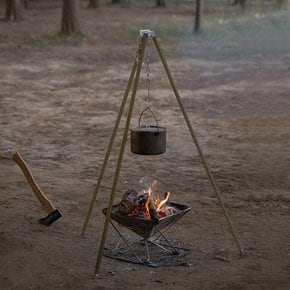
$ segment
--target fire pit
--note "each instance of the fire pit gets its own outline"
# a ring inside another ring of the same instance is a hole
[[[111,219],[115,220],[119,224],[129,229],[138,235],[145,239],[147,239],[153,236],[161,230],[167,229],[175,223],[186,213],[191,209],[184,205],[179,204],[175,203],[169,203],[169,205],[177,209],[177,212],[159,219],[146,219],[127,215],[119,212],[119,208],[120,204],[114,205],[111,214]],[[103,209],[103,213],[106,214],[106,209]]]
[[[155,191],[156,185],[156,181],[154,181],[151,187],[139,193],[133,189],[128,190],[124,195],[120,203],[113,206],[110,216],[110,222],[121,238],[117,245],[114,250],[110,250],[106,249],[104,254],[109,257],[130,262],[144,264],[150,266],[156,266],[167,265],[172,262],[173,258],[185,256],[190,250],[179,247],[177,242],[166,237],[164,233],[180,219],[185,214],[191,209],[187,206],[176,203],[168,202],[170,193],[166,192],[163,198],[159,198]],[[128,241],[120,231],[118,226],[122,226],[138,235],[142,239],[132,241]],[[106,215],[107,210],[106,208],[102,212]],[[123,241],[124,246],[119,242]],[[116,225],[113,221],[117,223]]]

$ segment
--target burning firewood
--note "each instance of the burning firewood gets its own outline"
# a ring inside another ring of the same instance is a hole
[[[152,206],[154,205],[150,203],[149,208],[149,212],[151,220],[155,223],[153,224],[157,224],[159,221],[158,213],[155,207],[156,206]]]
[[[171,192],[165,192],[163,198],[159,198],[158,195],[152,193],[151,187],[148,191],[143,190],[143,193],[139,193],[134,189],[130,189],[126,191],[123,195],[122,199],[118,206],[118,211],[122,214],[138,218],[150,220],[157,224],[161,218],[177,213],[178,210],[174,207],[168,204],[168,200]]]
[[[137,201],[138,197],[138,192],[134,189],[130,189],[125,192],[119,205],[119,212],[124,214],[128,214],[132,212],[134,210],[136,201]]]

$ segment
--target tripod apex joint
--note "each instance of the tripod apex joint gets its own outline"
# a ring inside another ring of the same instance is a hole
[[[140,35],[139,33],[140,37],[142,37],[145,35],[143,34],[147,34],[148,37],[154,37],[155,36],[155,32],[151,30],[147,29],[144,29],[140,30]]]

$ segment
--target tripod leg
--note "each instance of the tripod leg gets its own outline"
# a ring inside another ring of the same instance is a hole
[[[103,251],[108,230],[108,226],[109,222],[116,190],[117,186],[124,154],[126,142],[132,115],[134,106],[135,99],[139,81],[145,50],[146,45],[148,38],[146,34],[142,37],[138,52],[138,61],[136,69],[136,73],[133,85],[132,95],[125,127],[122,141],[118,159],[113,182],[110,198],[106,214],[106,217],[99,249],[95,270],[95,274],[99,273]]]
[[[82,231],[82,235],[84,235],[94,206],[103,178],[105,171],[111,152],[112,148],[118,128],[119,128],[120,121],[124,110],[125,105],[127,101],[129,92],[132,86],[132,84],[134,77],[136,71],[137,63],[136,59],[135,59],[131,72],[125,93],[124,94],[122,102],[116,119],[114,128],[111,137],[105,156],[97,182],[91,201],[90,207],[89,207],[85,221],[83,225]]]
[[[179,94],[172,77],[168,66],[158,42],[154,35],[153,40],[161,60],[172,88],[175,94],[178,103],[187,125],[191,135],[194,143],[197,149],[202,161],[209,179],[217,198],[225,217],[231,232],[233,236],[239,251],[242,256],[243,251],[241,247],[235,231],[233,227],[232,223],[225,207],[221,196],[219,192],[214,179],[208,165],[201,148],[193,130],[190,120],[185,110]]]

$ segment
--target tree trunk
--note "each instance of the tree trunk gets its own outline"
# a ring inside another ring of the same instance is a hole
[[[79,15],[79,1],[77,0],[63,0],[62,18],[61,29],[61,33],[67,35],[71,35],[69,34],[80,32]]]
[[[27,9],[29,8],[30,4],[30,2],[36,1],[34,0],[21,0],[22,6]]]
[[[97,0],[89,0],[88,8],[98,8],[99,4],[99,1]]]
[[[239,3],[242,9],[245,9],[246,4],[246,0],[239,0]]]
[[[196,4],[195,19],[194,29],[194,33],[200,33],[202,28],[201,22],[203,6],[203,0],[196,0]]]
[[[6,8],[5,19],[8,21],[15,21],[20,20],[21,16],[20,11],[20,0],[6,0]]]
[[[121,0],[112,0],[112,4],[122,3],[121,2],[123,1]]]
[[[277,0],[277,2],[279,6],[280,9],[287,9],[288,7],[288,0]]]
[[[234,5],[238,5],[239,4],[240,5],[242,9],[244,9],[246,4],[246,0],[234,0]]]
[[[29,0],[22,0],[22,1],[24,8],[28,8],[30,6],[28,4]]]
[[[157,0],[156,5],[156,7],[166,7],[166,0]]]

